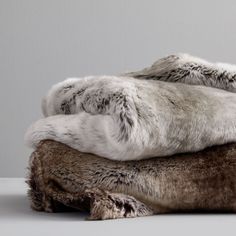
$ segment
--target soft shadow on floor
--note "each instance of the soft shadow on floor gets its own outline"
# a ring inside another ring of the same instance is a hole
[[[30,207],[30,202],[27,196],[27,195],[20,194],[18,195],[0,195],[0,220],[8,220],[6,221],[12,220],[16,220],[14,219],[25,221],[25,220],[30,221],[38,220],[46,221],[44,220],[51,221],[84,221],[88,215],[89,214],[79,212],[51,213],[33,211]]]

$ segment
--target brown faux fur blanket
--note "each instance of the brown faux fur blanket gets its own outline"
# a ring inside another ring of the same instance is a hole
[[[28,183],[30,188],[29,193],[32,208],[39,211],[55,212],[60,211],[74,210],[90,211],[90,219],[104,219],[143,216],[161,213],[203,211],[212,212],[235,212],[236,208],[236,144],[230,144],[212,147],[200,152],[188,154],[180,154],[170,157],[153,158],[148,160],[132,161],[122,162],[110,160],[93,155],[77,151],[61,143],[49,140],[45,140],[40,142],[37,148],[32,154],[30,158],[29,174]]]

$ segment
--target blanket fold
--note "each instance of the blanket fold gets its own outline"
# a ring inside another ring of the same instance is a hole
[[[219,146],[211,147],[199,152],[193,153],[180,154],[169,157],[154,158],[146,160],[121,162],[107,159],[86,153],[82,153],[56,141],[48,140],[44,140],[39,143],[36,149],[30,157],[28,182],[29,188],[29,195],[32,208],[36,210],[50,212],[78,210],[90,212],[90,219],[107,219],[129,217],[143,216],[162,213],[181,212],[207,211],[234,212],[236,205],[236,144],[230,144]]]

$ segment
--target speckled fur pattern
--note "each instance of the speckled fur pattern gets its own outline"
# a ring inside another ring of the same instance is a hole
[[[147,79],[158,80],[168,82],[176,82],[188,84],[193,85],[201,85],[223,89],[228,91],[235,92],[236,90],[236,66],[231,64],[223,63],[212,63],[202,59],[186,54],[178,54],[174,55],[171,55],[158,60],[151,66],[144,69],[140,71],[127,73],[123,75],[143,79]]]
[[[90,215],[89,219],[110,219],[143,216],[165,213],[180,212],[235,212],[236,208],[236,144],[228,144],[221,146],[211,147],[199,152],[186,154],[178,154],[171,157],[165,157],[153,158],[145,160],[121,162],[107,159],[90,154],[82,153],[67,146],[61,143],[50,140],[46,140],[40,142],[36,149],[32,154],[30,160],[28,182],[30,188],[28,193],[31,201],[32,208],[39,211],[53,212],[74,210],[79,211],[89,211]]]
[[[42,109],[45,117],[34,123],[28,130],[26,134],[26,141],[31,147],[35,147],[41,140],[50,139],[61,142],[83,152],[90,152],[114,160],[137,160],[157,156],[166,156],[178,153],[198,151],[209,146],[223,144],[236,141],[236,100],[235,87],[235,66],[224,64],[215,64],[184,54],[179,55],[173,55],[158,61],[152,66],[139,72],[130,73],[123,76],[100,76],[69,79],[53,86],[43,100]]]

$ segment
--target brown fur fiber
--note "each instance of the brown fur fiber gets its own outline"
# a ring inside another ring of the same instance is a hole
[[[121,162],[110,160],[90,154],[79,152],[61,143],[49,140],[45,140],[40,142],[37,148],[32,154],[30,158],[28,184],[30,188],[29,193],[32,208],[39,211],[53,212],[75,210],[86,211],[90,211],[90,219],[108,219],[143,216],[161,213],[184,212],[235,212],[236,208],[236,144],[230,144],[211,147],[196,153],[192,153],[180,154],[169,157],[154,158],[146,160]]]

